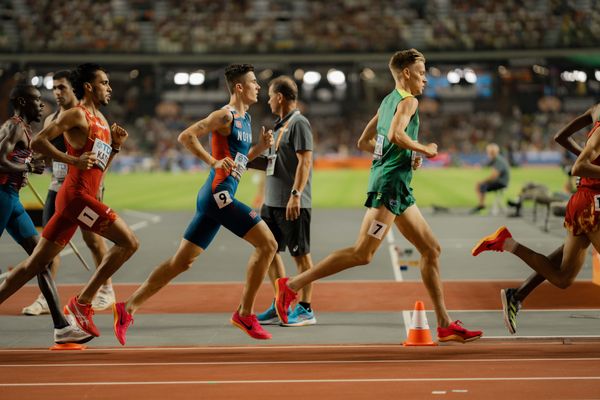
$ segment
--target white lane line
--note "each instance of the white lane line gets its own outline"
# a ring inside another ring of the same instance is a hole
[[[153,224],[161,222],[161,217],[158,215],[146,213],[141,212],[132,210],[124,210],[123,214],[128,214],[144,219],[144,220],[129,226],[132,231],[136,231],[144,228],[150,225],[151,222]],[[67,255],[73,254],[73,251],[70,247],[66,247],[62,252],[61,250],[60,256],[63,257]]]
[[[239,361],[207,362],[167,362],[105,363],[66,363],[56,364],[52,363],[38,364],[10,364],[0,365],[0,368],[36,368],[75,367],[79,368],[88,367],[104,367],[155,366],[207,366],[220,365],[224,366],[239,365],[294,365],[317,364],[417,364],[422,363],[426,364],[433,363],[504,363],[535,362],[555,362],[562,363],[567,361],[572,362],[581,362],[600,361],[598,357],[590,358],[529,358],[525,359],[517,358],[502,358],[498,359],[494,358],[484,359],[434,359],[406,360],[402,359],[392,360],[316,360],[312,361],[308,360],[290,361]]]
[[[412,326],[412,320],[411,316],[410,311],[405,310],[403,311],[402,312],[403,318],[406,334],[407,338],[410,330]]]
[[[139,217],[140,218],[147,220],[153,223],[157,223],[161,221],[161,216],[159,215],[137,211],[136,210],[124,209],[123,213]]]
[[[70,382],[56,383],[52,382],[44,383],[14,383],[0,384],[0,387],[55,387],[94,386],[98,385],[105,386],[146,385],[201,385],[208,384],[212,385],[217,384],[277,384],[284,383],[289,384],[298,383],[302,384],[307,383],[354,383],[401,382],[484,382],[507,381],[550,381],[554,380],[567,381],[589,381],[600,380],[600,376],[578,376],[556,377],[552,376],[544,377],[529,377],[515,376],[513,377],[494,377],[468,378],[464,377],[458,378],[366,378],[332,379],[292,379],[270,380],[210,380],[188,381],[128,381]]]
[[[399,267],[399,262],[397,252],[395,248],[395,239],[393,231],[393,225],[388,232],[386,236],[386,240],[388,244],[388,253],[389,251],[395,281],[399,282],[403,282],[403,277],[401,271]]]

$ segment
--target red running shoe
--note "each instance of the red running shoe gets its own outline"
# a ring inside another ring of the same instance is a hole
[[[133,324],[133,317],[130,313],[126,311],[125,302],[113,303],[114,331],[115,335],[119,342],[124,346],[126,342],[126,335],[129,325]]]
[[[73,296],[66,305],[65,312],[73,316],[78,326],[86,332],[96,337],[100,336],[100,332],[95,325],[92,319],[94,312],[92,308],[91,304],[82,304],[77,301],[77,296]]]
[[[287,285],[289,278],[278,278],[275,283],[276,291],[275,307],[277,314],[282,322],[285,324],[288,323],[288,317],[287,310],[297,297],[297,293],[290,289]]]
[[[253,338],[262,340],[271,339],[272,335],[261,326],[255,314],[250,315],[245,317],[241,316],[237,310],[232,316],[230,322],[235,326],[236,326]]]
[[[454,341],[463,343],[473,341],[478,339],[482,337],[483,331],[470,331],[464,328],[461,321],[457,319],[457,321],[451,323],[448,327],[444,328],[437,327],[438,340],[441,342]]]
[[[506,239],[512,238],[512,236],[508,229],[504,226],[501,226],[496,232],[481,239],[477,244],[472,250],[472,255],[476,256],[482,252],[487,251],[496,251],[500,252],[504,251],[503,249],[503,245]]]

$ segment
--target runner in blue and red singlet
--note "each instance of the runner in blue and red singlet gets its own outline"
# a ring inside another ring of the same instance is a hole
[[[184,235],[176,254],[158,266],[126,302],[116,304],[114,308],[115,334],[122,345],[126,343],[126,333],[135,312],[143,303],[181,273],[189,269],[198,256],[209,246],[222,225],[254,246],[255,250],[249,261],[247,278],[239,308],[232,315],[230,322],[255,339],[269,339],[272,335],[261,327],[253,310],[256,293],[276,252],[277,244],[269,229],[254,210],[235,198],[238,183],[246,168],[247,163],[269,147],[273,141],[272,132],[265,132],[263,127],[259,143],[252,148],[250,117],[247,111],[250,105],[256,103],[259,88],[252,66],[247,64],[235,64],[226,68],[225,75],[231,96],[229,104],[183,131],[179,136],[179,141],[192,153],[211,166],[209,177],[198,193],[195,214]],[[206,151],[197,139],[210,134],[211,155]]]

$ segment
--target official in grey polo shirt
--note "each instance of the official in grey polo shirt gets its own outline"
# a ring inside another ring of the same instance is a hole
[[[287,247],[300,273],[313,267],[310,251],[311,194],[313,139],[310,123],[297,108],[298,88],[294,80],[286,76],[279,76],[269,83],[269,105],[273,114],[278,116],[274,129],[274,146],[266,153],[267,159],[264,205],[261,210],[261,216],[271,230],[278,243],[278,252],[285,251]],[[303,289],[300,301],[293,310],[288,310],[288,322],[284,326],[300,326],[316,324],[316,320],[311,304],[312,284]],[[285,268],[281,255],[277,253],[269,268],[269,278],[274,286],[275,279],[285,276]],[[272,304],[266,311],[258,315],[258,320],[263,324],[281,324]]]

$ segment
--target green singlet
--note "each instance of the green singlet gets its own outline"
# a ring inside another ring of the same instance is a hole
[[[377,133],[375,151],[370,173],[367,198],[365,207],[376,208],[383,205],[396,215],[402,214],[407,208],[415,203],[410,185],[412,178],[412,151],[408,149],[403,149],[389,141],[388,134],[392,120],[399,104],[405,98],[412,97],[411,93],[396,89],[385,97],[379,108],[378,113]],[[418,109],[410,120],[405,132],[413,140],[417,140],[418,136],[419,122]]]

